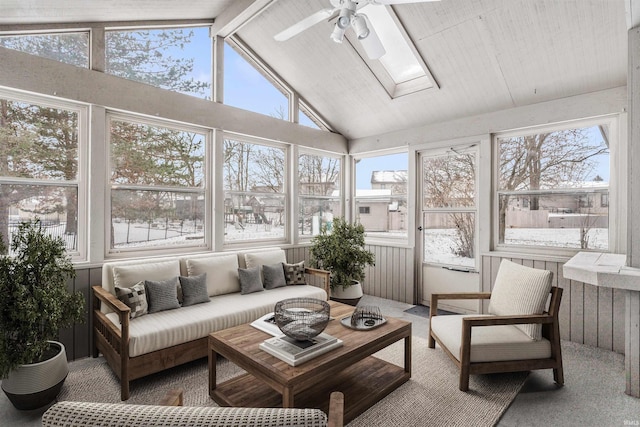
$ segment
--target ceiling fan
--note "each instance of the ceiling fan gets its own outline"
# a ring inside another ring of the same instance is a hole
[[[338,11],[338,18],[330,37],[334,42],[341,43],[348,28],[352,26],[368,57],[372,59],[379,59],[387,52],[366,15],[357,11],[367,5],[378,5],[378,6],[429,2],[441,0],[329,0],[332,7],[321,10],[305,18],[274,36],[275,41],[285,41],[315,25],[325,20],[329,20]]]

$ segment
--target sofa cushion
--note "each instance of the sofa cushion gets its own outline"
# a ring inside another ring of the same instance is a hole
[[[305,285],[306,283],[305,273],[304,260],[300,262],[293,264],[284,264],[284,272],[286,280],[286,285]]]
[[[216,253],[206,256],[187,258],[185,260],[188,276],[196,276],[205,273],[207,274],[207,285],[209,296],[213,296],[239,292],[241,291],[238,275],[238,262],[236,253]]]
[[[196,276],[180,276],[179,279],[183,296],[182,306],[184,307],[200,303],[207,302],[210,300],[207,287],[206,278],[206,272]]]
[[[115,289],[117,298],[124,303],[130,308],[130,317],[131,319],[145,315],[148,311],[148,306],[144,282],[141,281],[129,288],[124,288],[116,287]]]
[[[162,281],[157,281],[145,280],[145,290],[147,294],[149,308],[148,312],[151,313],[179,308],[180,306],[177,296],[178,276]]]
[[[550,271],[523,266],[504,259],[501,263],[496,277],[489,304],[488,313],[496,315],[519,315],[540,314],[544,312],[550,293],[553,275]],[[522,324],[516,326],[532,339],[541,339],[541,324]]]
[[[268,313],[273,312],[276,302],[284,299],[298,297],[306,297],[327,300],[327,293],[321,288],[309,286],[287,286],[261,292],[242,295],[238,292],[214,297],[209,302],[181,308],[177,310],[171,310],[154,313],[143,316],[130,323],[130,331],[129,354],[133,357],[205,337],[212,332],[251,322]],[[121,328],[116,313],[110,313],[106,315],[116,327]]]
[[[282,263],[286,262],[286,255],[284,250],[275,248],[268,250],[261,250],[248,252],[244,252],[245,263],[247,268],[256,267],[260,267],[263,265],[271,265],[282,262]]]
[[[271,265],[263,265],[262,268],[263,272],[264,284],[265,289],[273,289],[287,285],[284,272],[283,263],[278,263]]]
[[[242,295],[263,291],[264,289],[261,278],[261,271],[260,267],[251,267],[253,268],[238,269],[238,273],[240,282],[241,292]]]
[[[113,282],[114,286],[123,288],[132,286],[141,281],[150,280],[154,281],[165,280],[169,278],[180,276],[180,265],[177,259],[172,260],[153,262],[155,261],[138,261],[118,263],[112,267],[113,277]]]
[[[510,360],[541,359],[551,357],[551,344],[547,339],[533,340],[525,333],[513,325],[497,325],[493,326],[472,327],[470,361],[473,362],[504,361]],[[460,354],[462,331],[462,318],[467,317],[477,317],[489,315],[438,315],[431,318],[430,328],[447,349],[460,361]]]

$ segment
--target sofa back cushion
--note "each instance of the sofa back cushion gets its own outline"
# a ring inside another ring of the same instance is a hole
[[[173,258],[153,260],[155,259],[126,261],[107,263],[103,265],[103,287],[115,295],[114,288],[116,286],[123,288],[132,286],[141,281],[148,280],[166,280],[180,275],[180,265],[177,259]],[[110,277],[104,277],[106,275]]]
[[[502,259],[492,291],[488,309],[489,314],[500,315],[520,315],[543,314],[551,290],[553,273],[550,271],[528,267]],[[531,338],[537,340],[541,339],[541,324],[520,324],[516,326]]]
[[[286,254],[283,249],[275,247],[269,248],[255,249],[238,252],[239,268],[248,268],[265,265],[272,265],[280,262],[285,263],[286,261]]]
[[[203,256],[186,257],[182,261],[185,263],[188,277],[195,276],[206,273],[206,281],[209,296],[214,296],[237,292],[241,291],[238,275],[238,258],[236,253],[214,253]]]

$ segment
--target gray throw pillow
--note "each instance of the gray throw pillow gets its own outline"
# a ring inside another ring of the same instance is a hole
[[[142,316],[148,313],[148,305],[146,297],[145,286],[142,280],[135,285],[129,288],[125,288],[115,287],[116,295],[118,299],[127,305],[130,309],[130,317],[131,319]]]
[[[183,301],[182,306],[184,307],[196,304],[210,301],[208,294],[206,279],[206,273],[199,274],[201,275],[187,277],[185,276],[179,276],[179,279],[183,296]]]
[[[263,272],[264,284],[265,289],[269,290],[272,289],[286,286],[285,273],[284,275],[283,263],[279,263],[271,265],[262,265]]]
[[[286,285],[306,285],[305,270],[304,264],[304,260],[300,262],[293,264],[284,264],[284,272],[286,280]]]
[[[239,278],[241,290],[241,294],[243,295],[264,290],[261,279],[260,268],[261,267],[257,266],[256,267],[244,269],[238,269]]]
[[[149,309],[148,313],[152,313],[181,307],[177,298],[177,292],[178,276],[164,281],[145,281],[145,289],[148,297]]]

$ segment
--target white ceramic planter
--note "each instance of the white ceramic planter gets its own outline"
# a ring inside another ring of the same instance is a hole
[[[2,380],[2,389],[12,403],[17,409],[26,410],[35,409],[43,406],[53,401],[58,394],[68,374],[68,366],[65,348],[63,344],[55,341],[50,341],[51,346],[59,350],[54,356],[44,361],[27,365],[22,365],[10,373],[8,377]]]
[[[361,298],[363,295],[362,287],[360,282],[354,282],[354,284],[346,288],[338,287],[332,290],[331,293],[332,297],[343,299],[352,299]]]
[[[360,282],[354,281],[354,284],[344,290],[341,286],[331,290],[331,299],[347,304],[355,306],[363,295],[362,286]]]

